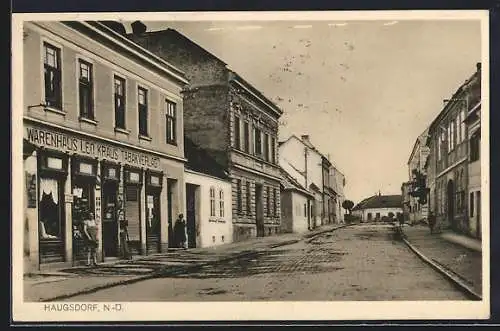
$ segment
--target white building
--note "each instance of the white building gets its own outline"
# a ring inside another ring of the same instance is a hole
[[[279,166],[284,170],[302,186],[311,192],[315,198],[311,207],[311,216],[313,228],[321,225],[323,213],[323,181],[322,154],[310,143],[308,135],[303,135],[299,138],[293,134],[287,140],[280,142],[279,151]]]
[[[315,197],[309,192],[292,177],[281,168],[282,183],[281,184],[281,228],[282,232],[304,233],[312,229],[311,214],[311,206]]]
[[[479,101],[468,114],[466,121],[468,128],[469,150],[468,179],[469,211],[469,232],[477,238],[481,238],[481,157],[480,153],[481,129],[481,121],[480,117],[481,109],[481,102]]]
[[[354,215],[359,216],[362,222],[374,222],[383,221],[383,218],[400,217],[402,216],[402,195],[383,195],[379,194],[375,195],[363,200],[354,207],[352,211]]]
[[[417,171],[426,176],[426,170],[425,166],[427,158],[429,154],[429,147],[425,143],[428,136],[428,128],[416,139],[407,164],[408,166],[408,177],[410,185],[414,178],[413,171]],[[412,189],[411,184],[407,193],[408,194],[404,198],[405,201],[404,210],[407,215],[408,221],[413,224],[425,219],[427,219],[428,211],[428,203],[424,204],[419,203],[417,197],[412,197],[409,193]]]
[[[185,175],[186,191],[186,229],[189,248],[200,247],[208,247],[231,243],[233,239],[232,206],[232,191],[231,182],[228,175],[217,162],[204,151],[187,138],[185,138],[185,154],[188,161],[186,165]]]

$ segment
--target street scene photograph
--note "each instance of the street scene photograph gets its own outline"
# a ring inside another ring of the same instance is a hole
[[[486,295],[483,252],[488,234],[485,175],[489,170],[481,137],[484,96],[484,26],[479,16],[463,19],[353,18],[294,19],[277,15],[277,19],[250,18],[198,19],[140,15],[101,19],[23,20],[20,42],[22,70],[19,133],[22,137],[22,163],[18,195],[22,213],[16,214],[22,275],[22,300],[57,310],[66,302],[207,302],[482,301]]]

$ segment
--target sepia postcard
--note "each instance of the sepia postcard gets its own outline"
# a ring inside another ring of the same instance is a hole
[[[489,240],[489,24],[487,11],[438,11],[411,11],[56,13],[12,14],[12,302],[14,322],[129,321],[222,321],[457,320],[486,319],[490,317]]]

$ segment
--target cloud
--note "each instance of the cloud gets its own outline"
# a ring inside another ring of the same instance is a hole
[[[398,21],[393,21],[385,23],[382,25],[386,26],[390,26],[394,25],[398,23]]]
[[[223,28],[217,27],[213,27],[205,29],[205,31],[218,31],[223,30]]]
[[[312,25],[294,25],[293,28],[298,29],[303,29],[312,28]]]
[[[255,30],[260,29],[263,27],[261,26],[242,26],[235,28],[238,30]]]
[[[347,23],[329,23],[328,26],[338,27],[341,26],[345,26],[349,24]]]

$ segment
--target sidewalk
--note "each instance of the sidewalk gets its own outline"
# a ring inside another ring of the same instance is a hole
[[[326,225],[312,231],[301,234],[289,233],[266,237],[254,238],[241,242],[232,243],[219,246],[204,248],[196,248],[185,250],[174,250],[164,253],[145,256],[135,256],[132,261],[124,261],[124,260],[102,263],[97,267],[93,268],[83,267],[76,267],[54,270],[49,272],[30,275],[24,277],[24,300],[34,302],[55,300],[83,293],[87,293],[110,287],[153,278],[163,272],[167,271],[171,274],[182,273],[186,269],[220,261],[236,259],[240,256],[261,250],[273,248],[294,243],[307,238],[345,226],[336,224],[334,225]]]
[[[482,294],[482,256],[480,243],[476,240],[457,234],[451,232],[447,232],[431,235],[428,227],[422,225],[406,226],[403,231],[406,236],[408,242],[428,258],[455,275],[477,293]]]

